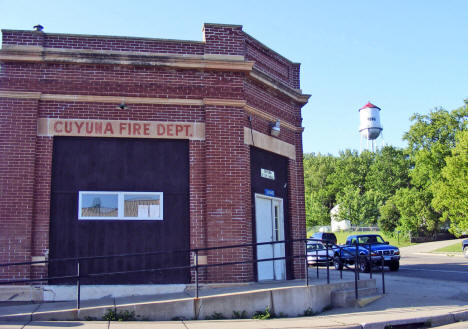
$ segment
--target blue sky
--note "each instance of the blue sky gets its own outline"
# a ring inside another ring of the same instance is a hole
[[[426,113],[435,108],[442,107],[449,110],[459,107],[468,96],[468,0],[452,0],[324,1],[309,0],[299,1],[254,0],[218,1],[124,1],[116,0],[44,1],[0,0],[0,29],[32,29],[33,25],[40,23],[45,27],[44,32],[132,36],[191,40],[201,40],[203,22],[237,24],[243,25],[243,30],[266,45],[293,61],[301,63],[301,87],[304,93],[313,95],[303,109],[304,151],[336,154],[343,149],[360,149],[358,109],[370,101],[381,108],[384,143],[401,147],[405,145],[401,138],[410,125],[409,117],[415,112]]]

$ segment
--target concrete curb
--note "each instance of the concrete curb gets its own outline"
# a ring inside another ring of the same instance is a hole
[[[429,324],[433,327],[443,326],[459,322],[468,321],[468,308],[467,310],[450,312],[431,316],[417,316],[401,319],[377,321],[352,323],[347,324],[340,321],[340,318],[328,319],[334,322],[333,324],[320,325],[320,329],[384,329],[390,326],[415,325],[416,324]],[[189,329],[194,328],[218,328],[221,322],[225,328],[232,328],[232,325],[247,325],[248,328],[264,328],[267,322],[269,327],[280,328],[290,328],[294,327],[309,328],[314,318],[310,318],[293,318],[287,319],[287,325],[283,319],[271,320],[229,320],[207,321],[203,320],[199,321],[170,321],[175,325],[180,324]],[[131,322],[109,322],[109,329],[116,326],[123,325],[127,328],[139,328],[141,321],[135,321]],[[151,328],[160,329],[167,327],[167,321],[155,321],[151,323]],[[21,323],[27,326],[31,320],[32,320],[36,326],[40,318],[35,319],[17,319],[15,322]],[[92,327],[94,322],[86,322],[85,328]],[[300,325],[293,323],[296,321],[301,323]],[[2,328],[4,323],[0,323],[0,328]],[[48,322],[41,322],[45,326]],[[50,327],[55,327],[50,322]],[[10,326],[13,322],[9,322]]]
[[[468,320],[468,310],[464,311],[450,312],[446,314],[442,314],[431,316],[414,317],[412,318],[385,321],[364,323],[361,324],[362,329],[384,329],[389,326],[396,326],[416,324],[426,324],[430,323],[431,327],[437,327]]]
[[[340,290],[346,293],[341,297],[354,296],[354,282],[338,282],[325,285],[293,286],[253,290],[207,296],[183,298],[166,300],[142,302],[131,302],[84,307],[80,309],[72,308],[70,303],[42,304],[29,313],[12,308],[10,314],[0,314],[0,321],[22,321],[29,318],[33,321],[66,321],[96,319],[102,318],[109,309],[120,313],[126,311],[134,314],[138,320],[143,319],[151,321],[169,321],[176,318],[191,319],[206,319],[215,314],[220,314],[224,317],[230,318],[234,311],[243,312],[249,317],[253,316],[255,312],[268,310],[291,317],[295,317],[307,311],[319,313],[331,305],[338,306],[332,299],[333,292]],[[366,291],[370,289],[374,292],[376,284],[376,279],[363,279],[358,282],[359,290]]]

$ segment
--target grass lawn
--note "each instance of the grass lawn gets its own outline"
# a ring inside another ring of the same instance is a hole
[[[445,247],[434,250],[432,253],[444,253],[448,252],[462,253],[462,246],[461,242],[459,242]]]
[[[383,233],[384,232],[378,231],[365,231],[367,232],[359,231],[341,231],[337,232],[334,232],[337,238],[338,244],[344,244],[346,240],[346,238],[350,235],[357,235],[374,234],[378,234],[382,236],[384,240],[389,242],[391,245],[399,247],[403,247],[407,246],[414,245],[414,243],[410,243],[408,238],[404,237],[401,234],[399,241],[398,241],[397,237],[388,236]],[[307,231],[307,236],[309,237],[316,232],[309,231],[308,233]]]

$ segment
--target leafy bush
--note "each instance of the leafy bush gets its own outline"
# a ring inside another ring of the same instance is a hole
[[[205,319],[208,320],[215,320],[226,319],[226,318],[222,313],[214,312],[213,314],[206,317]]]
[[[233,310],[232,319],[246,319],[248,318],[247,314],[245,310],[241,311],[234,311]]]
[[[122,312],[116,312],[118,311],[112,309],[108,309],[106,313],[103,317],[103,320],[108,321],[134,321],[136,320],[134,311],[129,312],[131,311],[126,310]]]
[[[266,311],[258,311],[254,313],[253,318],[253,319],[264,320],[270,319],[275,317],[275,313],[270,311],[269,307],[267,306],[265,310]]]

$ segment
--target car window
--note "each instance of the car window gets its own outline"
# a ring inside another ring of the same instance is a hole
[[[359,236],[359,243],[362,244],[375,244],[380,243],[378,244],[383,244],[385,243],[383,239],[378,235],[371,235],[369,236]]]
[[[384,244],[385,242],[381,236],[376,236],[377,243],[381,243]]]
[[[307,251],[310,251],[321,250],[325,248],[322,244],[316,243],[312,244],[308,244],[307,247]]]
[[[368,236],[360,236],[358,240],[360,244],[373,243],[374,243],[376,242],[372,240],[376,240]]]

